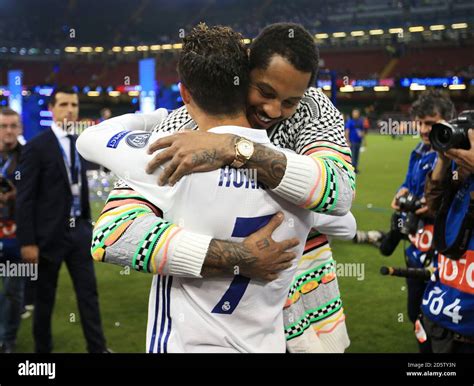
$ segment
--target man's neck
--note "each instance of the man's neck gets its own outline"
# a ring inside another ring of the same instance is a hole
[[[5,153],[13,152],[18,144],[19,143],[16,143],[12,144],[3,144],[1,147],[1,151]]]
[[[221,117],[209,116],[204,114],[195,120],[198,125],[199,130],[206,131],[216,127],[223,126],[237,126],[250,128],[251,126],[245,114],[240,115],[233,117]]]

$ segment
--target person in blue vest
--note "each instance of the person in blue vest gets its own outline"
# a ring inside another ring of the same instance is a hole
[[[352,155],[352,163],[355,169],[355,172],[358,173],[359,171],[358,167],[360,151],[364,137],[366,132],[364,122],[360,115],[360,110],[356,109],[352,109],[351,118],[347,120],[345,127],[346,131],[346,139],[350,147]]]
[[[408,268],[424,268],[430,265],[432,258],[431,245],[433,237],[433,218],[428,211],[428,207],[423,204],[426,175],[434,168],[437,157],[437,153],[432,148],[429,135],[434,124],[444,120],[451,120],[455,112],[454,105],[447,95],[437,90],[429,90],[420,94],[411,107],[411,114],[417,125],[421,140],[412,152],[410,156],[408,168],[405,179],[392,200],[391,207],[395,210],[390,231],[386,233],[374,230],[366,232],[358,231],[354,241],[358,243],[369,243],[378,247],[383,255],[388,256],[392,255],[401,240],[408,239],[410,243],[405,252],[405,260]],[[425,291],[426,282],[417,278],[407,278],[407,306],[408,316],[411,322],[415,323],[419,315],[423,295]],[[401,206],[401,199],[410,196],[419,203],[418,209],[409,212],[405,206]],[[431,350],[428,344],[420,344],[420,352],[430,352]]]
[[[423,296],[421,317],[417,322],[416,329],[418,340],[429,343],[434,353],[474,353],[474,191],[474,127],[468,131],[470,150],[451,149],[444,153],[438,153],[438,161],[433,171],[428,175],[425,193],[428,207],[433,211],[438,208],[434,231],[435,237],[434,244],[438,253],[436,263],[437,269],[431,277]]]

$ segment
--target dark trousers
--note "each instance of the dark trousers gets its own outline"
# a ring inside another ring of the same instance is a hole
[[[407,303],[408,315],[410,320],[414,325],[420,314],[422,302],[423,297],[427,283],[422,280],[416,279],[406,278],[408,296],[407,299]],[[431,345],[428,341],[421,343],[417,340],[418,345],[420,353],[431,353]]]
[[[14,345],[16,341],[17,333],[20,325],[25,283],[26,279],[25,277],[0,277],[0,285],[3,281],[3,290],[0,288],[0,342],[9,345]]]
[[[464,342],[459,339],[459,335],[453,331],[449,330],[438,324],[432,321],[424,315],[421,316],[422,323],[428,338],[427,342],[430,346],[431,352],[436,353],[447,353],[470,354],[474,354],[474,337],[470,337],[470,342]]]
[[[33,333],[35,341],[35,351],[39,353],[51,353],[53,346],[52,342],[51,321],[56,293],[59,271],[64,260],[73,282],[74,289],[76,294],[82,328],[87,342],[87,351],[93,353],[102,352],[106,349],[106,345],[101,323],[97,287],[92,258],[90,254],[91,231],[90,224],[83,220],[77,220],[75,227],[68,229],[67,240],[68,249],[61,261],[40,256],[38,271],[38,280],[36,284],[35,306],[33,326]]]
[[[360,143],[351,143],[350,147],[352,155],[352,164],[356,172],[357,171],[358,171],[359,158],[361,145],[363,145]]]

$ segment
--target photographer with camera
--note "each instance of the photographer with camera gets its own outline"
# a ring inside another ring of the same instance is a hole
[[[2,108],[0,112],[0,264],[11,263],[16,264],[20,262],[20,250],[16,235],[16,224],[14,220],[14,214],[16,194],[16,190],[13,184],[21,149],[18,139],[22,132],[21,120],[19,114],[10,108]],[[0,284],[4,284],[0,290],[0,353],[13,353],[15,345],[17,333],[20,323],[24,295],[25,281],[24,277],[18,276],[11,276],[6,273],[4,277],[0,276]]]
[[[425,195],[429,211],[433,212],[439,207],[435,215],[434,236],[434,247],[438,254],[436,263],[437,270],[428,283],[423,297],[422,306],[421,324],[417,324],[419,340],[426,341],[434,353],[474,353],[474,181],[474,111],[466,111],[449,123],[443,122],[434,126],[430,137],[434,148],[438,153],[438,160],[434,169],[427,177]]]
[[[392,215],[391,230],[385,234],[378,231],[358,231],[354,241],[358,243],[368,242],[379,247],[381,253],[386,256],[391,256],[402,239],[409,240],[410,244],[405,251],[406,271],[419,271],[430,265],[432,258],[431,244],[433,237],[433,227],[434,219],[425,204],[424,192],[426,176],[433,168],[437,158],[437,154],[432,148],[429,135],[434,124],[441,121],[451,119],[455,111],[454,106],[450,99],[438,90],[429,90],[421,94],[411,107],[411,113],[419,130],[421,141],[411,153],[408,170],[405,179],[392,201],[391,206],[396,212]],[[415,323],[420,311],[422,298],[426,285],[426,281],[418,276],[402,274],[406,277],[408,295],[407,304],[409,320]],[[429,352],[429,345],[420,344],[420,352]]]

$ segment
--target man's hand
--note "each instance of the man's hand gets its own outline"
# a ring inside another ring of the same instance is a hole
[[[299,244],[299,240],[295,238],[276,243],[271,237],[273,232],[283,222],[283,214],[279,213],[273,217],[267,225],[246,238],[240,243],[230,241],[212,240],[206,258],[202,272],[203,277],[222,275],[222,271],[232,274],[239,274],[254,279],[259,279],[265,281],[272,281],[278,278],[280,272],[290,267],[297,254],[287,251]]]
[[[39,259],[39,249],[37,245],[29,245],[21,247],[21,255],[24,262],[33,264],[37,264]]]
[[[159,180],[159,185],[174,185],[182,176],[197,172],[203,172],[215,170],[225,165],[231,164],[235,156],[235,143],[238,137],[230,134],[220,134],[197,131],[187,131],[171,135],[160,139],[151,144],[148,149],[148,153],[152,154],[160,149],[166,149],[154,157],[147,165],[147,173],[151,174],[160,166],[169,161]]]
[[[415,214],[419,216],[422,216],[428,213],[429,209],[429,208],[426,204],[427,202],[424,196],[420,199],[420,203],[422,204],[422,207],[415,211]]]
[[[471,173],[474,173],[474,129],[469,129],[468,133],[471,147],[469,150],[459,149],[452,149],[448,150],[445,154],[449,159],[454,160],[456,164],[467,170]]]
[[[403,187],[397,192],[392,201],[391,205],[392,209],[394,209],[398,211],[400,210],[400,208],[396,203],[397,199],[402,196],[408,193],[409,191],[407,188]]]

